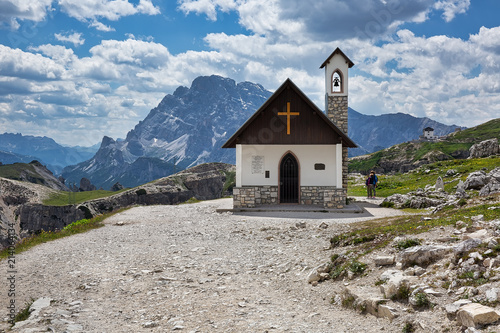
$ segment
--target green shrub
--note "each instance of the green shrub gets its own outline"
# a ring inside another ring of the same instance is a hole
[[[408,322],[406,322],[403,327],[402,332],[403,333],[413,333],[415,332],[415,328],[413,324],[414,323]]]
[[[422,292],[419,292],[415,294],[415,306],[418,308],[429,308],[431,305],[431,303],[426,293]]]
[[[367,264],[360,262],[356,260],[353,260],[349,265],[349,270],[352,272],[356,274],[361,274],[366,270],[367,266]]]
[[[396,294],[391,297],[392,300],[394,301],[407,302],[411,294],[411,291],[408,285],[404,283],[402,283],[398,289],[397,288]]]
[[[381,203],[380,206],[386,208],[394,208],[395,204],[393,203],[395,202],[385,201]]]
[[[399,250],[403,250],[411,247],[416,246],[421,244],[421,242],[419,239],[413,238],[409,238],[402,240],[401,240],[393,246]]]
[[[92,221],[88,219],[83,219],[72,223],[64,227],[62,230],[67,231],[72,231],[76,229],[80,226],[91,223]]]
[[[30,301],[25,303],[25,307],[20,310],[16,315],[14,318],[13,322],[15,323],[26,320],[29,316],[31,312],[30,309],[31,305],[34,303],[34,299],[32,297]]]

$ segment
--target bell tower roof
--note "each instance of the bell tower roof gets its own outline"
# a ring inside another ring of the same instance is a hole
[[[324,68],[329,62],[331,58],[335,56],[336,54],[340,54],[345,60],[348,65],[348,68],[350,68],[354,66],[354,63],[337,47],[333,52],[323,63],[320,67],[320,69]]]

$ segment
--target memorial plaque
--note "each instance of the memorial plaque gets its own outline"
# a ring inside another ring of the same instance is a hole
[[[251,173],[254,174],[263,174],[264,172],[264,156],[252,156],[251,167]]]

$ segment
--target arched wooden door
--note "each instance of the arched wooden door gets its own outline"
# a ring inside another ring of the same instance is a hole
[[[299,203],[299,170],[298,163],[295,157],[290,153],[289,153],[283,157],[280,166],[280,203]]]

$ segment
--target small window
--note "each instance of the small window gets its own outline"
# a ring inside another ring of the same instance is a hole
[[[270,178],[270,171],[265,171],[265,178]]]
[[[314,169],[317,170],[325,170],[325,164],[321,163],[317,163],[314,165]]]

